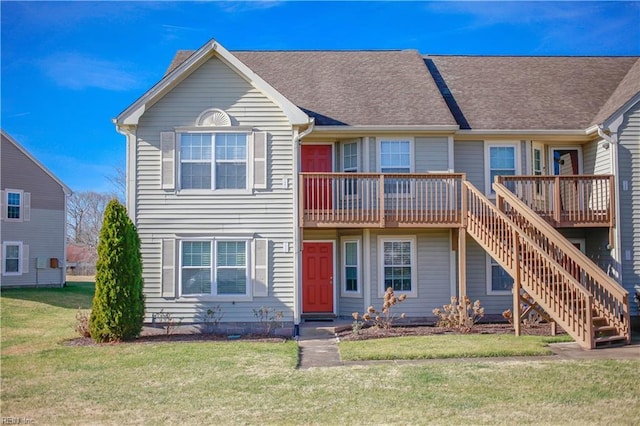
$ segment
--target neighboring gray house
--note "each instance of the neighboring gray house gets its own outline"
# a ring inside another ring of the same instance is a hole
[[[264,306],[283,311],[285,323],[295,326],[307,318],[348,318],[372,305],[379,308],[386,287],[408,296],[401,308],[411,320],[430,318],[432,310],[458,294],[480,299],[488,314],[497,316],[510,307],[518,313],[526,292],[545,312],[587,348],[630,338],[630,316],[639,310],[628,294],[638,287],[640,222],[619,223],[624,216],[638,219],[639,164],[623,165],[640,159],[628,152],[637,148],[638,57],[493,57],[423,56],[415,51],[228,51],[212,40],[196,51],[179,51],[165,76],[113,121],[127,137],[127,207],[141,237],[148,322],[162,311],[188,322],[202,322],[208,309],[219,305],[224,313],[223,326],[232,331],[255,326],[253,309]]]
[[[0,284],[1,288],[36,286],[63,286],[66,280],[65,263],[66,239],[66,198],[72,194],[71,190],[7,133],[1,130],[0,163],[0,237],[2,244],[2,268],[0,276]]]

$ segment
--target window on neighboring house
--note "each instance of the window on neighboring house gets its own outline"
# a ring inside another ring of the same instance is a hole
[[[489,256],[489,271],[488,294],[511,294],[513,283],[513,279],[493,258]]]
[[[494,193],[492,186],[496,176],[509,175],[515,175],[517,172],[517,152],[516,145],[511,144],[509,145],[506,144],[502,145],[488,145],[488,157],[486,161],[488,162],[488,172],[487,193],[492,194]]]
[[[408,140],[381,140],[379,145],[380,149],[380,172],[389,174],[396,173],[409,173],[412,171],[411,162],[411,142]],[[385,193],[408,193],[410,190],[409,180],[405,179],[397,179],[385,178]]]
[[[6,190],[6,206],[7,210],[6,215],[7,219],[14,219],[16,220],[21,219],[22,211],[22,203],[23,193],[20,191],[14,191]]]
[[[247,133],[189,133],[181,135],[180,152],[181,174],[181,188],[186,189],[247,189]]]
[[[348,173],[356,173],[358,170],[358,144],[354,142],[352,143],[347,143],[342,145],[343,168],[343,172]],[[357,195],[357,179],[348,178],[344,180],[344,195]]]
[[[2,249],[3,265],[3,269],[2,271],[3,275],[18,275],[22,274],[21,254],[22,252],[22,242],[3,242]]]
[[[249,285],[248,260],[248,241],[217,240],[215,241],[182,241],[182,288],[181,295],[186,296],[198,296],[202,295],[221,296],[244,296],[248,294]]]
[[[345,294],[355,294],[360,293],[360,269],[359,240],[353,239],[343,240],[344,271],[343,269],[343,289]]]
[[[382,267],[381,273],[382,279],[382,288],[379,289],[383,293],[386,289],[390,287],[395,291],[412,294],[416,293],[416,279],[415,248],[416,242],[415,238],[380,238],[381,263]]]

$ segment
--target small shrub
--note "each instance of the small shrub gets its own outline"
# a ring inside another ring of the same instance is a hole
[[[165,325],[165,332],[167,336],[171,334],[175,329],[175,328],[181,324],[182,320],[181,318],[179,319],[174,318],[171,313],[161,310],[155,317],[158,323]]]
[[[79,308],[76,314],[75,319],[76,317],[75,331],[82,337],[91,337],[90,331],[89,320],[92,311],[84,311]]]
[[[469,333],[473,327],[484,315],[484,308],[481,307],[479,299],[472,304],[469,298],[465,296],[459,303],[456,297],[451,297],[451,303],[447,305],[443,305],[443,309],[437,308],[433,310],[433,314],[439,318],[437,325],[441,327],[451,328],[463,333]]]
[[[352,314],[354,321],[352,325],[352,330],[354,334],[358,334],[363,326],[371,326],[383,329],[389,329],[393,326],[393,322],[396,318],[393,312],[393,308],[400,303],[406,300],[406,294],[403,294],[397,297],[390,286],[386,291],[384,296],[382,310],[378,311],[371,305],[366,312],[361,316],[357,311]],[[401,313],[400,318],[403,319],[406,317],[405,313]]]
[[[203,315],[204,331],[205,333],[210,334],[214,333],[220,322],[223,316],[222,310],[219,304],[216,307],[208,309],[206,313]]]
[[[262,305],[260,308],[253,309],[254,316],[255,316],[262,330],[264,335],[269,335],[274,329],[282,326],[283,313],[282,311],[278,311],[274,308],[267,307]]]

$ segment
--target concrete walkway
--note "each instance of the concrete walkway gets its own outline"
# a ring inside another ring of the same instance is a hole
[[[335,334],[338,329],[350,328],[350,322],[346,321],[327,322],[303,322],[300,326],[300,334],[298,342],[299,348],[299,359],[298,368],[303,369],[322,367],[331,367],[347,365],[356,365],[389,363],[394,364],[421,364],[437,362],[477,362],[481,361],[490,362],[558,360],[571,360],[640,359],[640,335],[635,332],[632,337],[632,344],[628,345],[594,350],[585,350],[576,343],[556,343],[549,346],[554,354],[549,356],[523,357],[495,357],[464,359],[407,360],[373,361],[342,361],[339,352],[337,345],[338,340]]]

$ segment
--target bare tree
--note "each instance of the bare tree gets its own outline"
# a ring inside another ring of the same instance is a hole
[[[120,167],[114,167],[113,174],[107,176],[107,178],[113,186],[115,190],[115,194],[121,203],[125,203],[126,199],[126,172],[124,168]]]
[[[67,231],[68,241],[75,244],[84,245],[91,247],[96,247],[98,242],[104,212],[108,203],[115,196],[112,194],[100,193],[92,191],[76,192],[69,198],[67,209],[67,218],[68,224]]]

